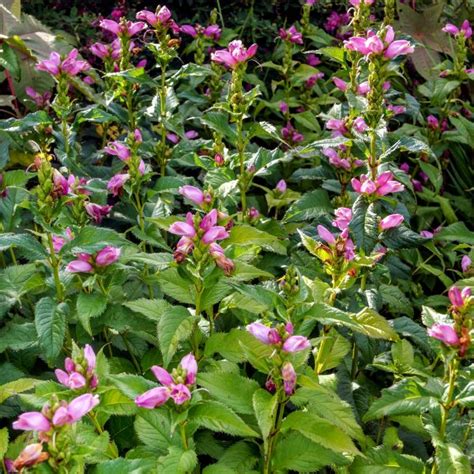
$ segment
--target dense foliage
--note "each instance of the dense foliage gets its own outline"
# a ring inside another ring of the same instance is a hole
[[[4,472],[112,473],[279,473],[294,472],[470,474],[474,463],[474,441],[470,408],[474,407],[473,348],[474,283],[472,211],[474,127],[470,94],[474,70],[468,68],[473,38],[470,23],[455,10],[436,6],[418,11],[390,0],[376,8],[372,0],[357,0],[315,22],[315,12],[328,7],[311,0],[281,12],[281,1],[258,7],[251,1],[239,28],[224,28],[221,7],[186,25],[165,6],[136,12],[118,6],[107,18],[89,15],[77,32],[84,44],[77,49],[72,34],[54,34],[34,18],[2,7],[0,66],[5,77],[0,138],[0,418],[0,452]],[[254,9],[296,18],[273,29],[271,18],[255,24]]]

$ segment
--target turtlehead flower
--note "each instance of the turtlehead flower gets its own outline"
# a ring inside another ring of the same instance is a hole
[[[76,260],[71,261],[67,266],[66,270],[72,273],[94,273],[94,267],[104,267],[116,262],[120,256],[121,250],[118,248],[110,246],[106,246],[94,255],[83,253],[76,255]]]
[[[80,396],[74,399],[69,403],[65,403],[58,408],[54,413],[52,420],[53,425],[58,426],[62,426],[68,424],[72,424],[80,420],[85,415],[94,409],[100,402],[98,395],[93,395],[88,393]]]
[[[30,97],[38,108],[45,108],[49,106],[52,95],[51,92],[47,91],[42,94],[38,92],[34,89],[29,86],[25,88],[25,90],[26,94]]]
[[[362,133],[368,130],[369,127],[367,125],[362,117],[358,117],[353,121],[352,125],[353,129],[355,129],[358,133]]]
[[[461,267],[463,272],[465,273],[469,271],[471,267],[472,263],[472,262],[471,258],[467,255],[466,255],[462,257],[461,262]]]
[[[279,109],[282,114],[287,114],[289,111],[289,107],[287,103],[283,101],[279,103]]]
[[[330,246],[326,248],[334,255],[338,256],[342,255],[346,261],[352,261],[355,257],[355,246],[352,240],[349,236],[349,229],[347,226],[338,237],[334,236],[327,228],[321,225],[317,225],[317,231],[320,238]]]
[[[286,125],[281,130],[281,134],[283,138],[287,141],[292,144],[300,143],[304,140],[304,136],[295,129],[289,120]]]
[[[311,53],[306,56],[306,60],[307,64],[314,67],[322,63],[319,57],[312,53]]]
[[[90,65],[87,61],[79,60],[77,58],[79,53],[77,49],[72,49],[62,61],[58,52],[52,52],[48,60],[40,61],[36,66],[36,70],[46,72],[57,78],[61,75],[74,76],[91,68]]]
[[[85,209],[87,213],[92,219],[95,223],[100,224],[104,217],[108,216],[113,206],[109,205],[101,205],[93,203],[89,203],[85,205]]]
[[[332,135],[335,136],[339,136],[344,135],[348,133],[348,129],[346,128],[346,124],[345,120],[337,119],[329,119],[326,123],[326,127],[327,129],[332,131]]]
[[[446,345],[451,346],[455,346],[459,345],[460,341],[455,329],[451,325],[445,324],[434,324],[428,331],[429,336],[439,340]]]
[[[108,266],[116,262],[119,258],[121,253],[121,249],[111,246],[106,246],[96,254],[95,260],[95,264],[100,267]]]
[[[130,159],[131,155],[131,150],[125,145],[117,141],[110,142],[104,149],[104,152],[111,155],[116,156],[122,161],[126,162]]]
[[[275,190],[279,192],[280,194],[284,194],[285,193],[287,189],[287,185],[285,180],[281,179],[277,184],[275,188]]]
[[[298,44],[302,45],[303,43],[303,37],[302,33],[298,31],[294,25],[292,26],[286,30],[284,28],[280,28],[279,33],[280,38],[294,44]]]
[[[209,203],[212,198],[209,193],[205,193],[198,188],[190,185],[186,185],[179,188],[179,192],[182,196],[191,201],[196,205],[201,206],[205,203]]]
[[[459,309],[463,307],[468,301],[471,295],[471,289],[468,287],[466,287],[461,290],[454,286],[449,289],[448,294],[449,298],[454,309]]]
[[[73,239],[73,235],[71,230],[68,226],[65,231],[65,237],[57,235],[52,235],[53,247],[55,253],[59,253],[60,251],[67,241],[69,241]]]
[[[151,26],[156,29],[170,29],[174,34],[178,34],[180,32],[180,28],[172,18],[171,12],[166,6],[162,6],[156,13],[154,13],[146,9],[138,12],[136,15],[136,19],[145,21]]]
[[[333,226],[337,227],[338,229],[342,231],[348,228],[350,223],[352,219],[352,212],[351,208],[344,208],[342,207],[335,210],[336,219],[332,222]]]
[[[444,28],[442,28],[442,31],[447,33],[453,36],[456,36],[463,35],[465,39],[469,39],[472,35],[473,31],[471,26],[468,20],[464,20],[460,28],[456,27],[454,24],[448,23],[446,24]]]
[[[8,469],[8,472],[23,472],[23,469],[31,467],[41,463],[45,461],[49,458],[49,454],[47,452],[43,452],[43,447],[42,443],[34,443],[27,446],[23,449],[19,455],[12,464],[12,470]]]
[[[130,175],[128,173],[125,173],[121,174],[117,174],[115,175],[108,181],[107,186],[107,190],[112,193],[113,196],[117,196],[121,194],[123,190],[123,188],[126,182],[130,179]]]
[[[66,271],[70,272],[71,273],[93,273],[94,269],[92,265],[89,261],[78,259],[70,262],[66,267]]]
[[[13,428],[17,430],[32,431],[43,432],[47,432],[51,429],[51,425],[50,421],[46,416],[39,412],[27,412],[20,415],[16,421],[12,423]]]
[[[226,275],[231,275],[235,268],[234,262],[230,259],[226,257],[223,248],[218,244],[214,242],[209,245],[209,252],[211,256],[214,260],[217,266],[223,270]]]
[[[383,196],[392,193],[404,191],[404,185],[393,179],[393,175],[390,171],[380,174],[374,182],[368,175],[362,175],[358,178],[353,178],[351,182],[353,189],[358,193],[369,195],[374,194],[379,196]]]
[[[112,20],[108,19],[104,19],[100,21],[99,26],[103,29],[112,33],[119,37],[123,36],[126,37],[132,37],[146,28],[146,23],[142,22],[133,22],[129,21],[119,22]]]
[[[281,325],[277,328],[270,327],[258,322],[254,322],[246,326],[247,331],[263,343],[269,345],[280,345],[283,351],[292,353],[301,351],[311,347],[309,340],[306,337],[302,336],[293,335],[293,325]]]
[[[401,225],[401,224],[404,220],[404,216],[400,214],[391,214],[382,219],[379,224],[379,229],[380,231],[384,231],[390,229],[395,228]]]
[[[195,385],[198,368],[194,355],[191,353],[183,357],[178,367],[170,373],[162,367],[158,366],[153,366],[151,370],[157,379],[163,386],[151,389],[135,398],[135,402],[139,407],[151,409],[158,407],[166,403],[171,397],[176,405],[182,405],[192,398],[190,388]]]
[[[258,48],[256,44],[252,44],[248,49],[244,47],[243,42],[239,40],[235,40],[230,42],[227,49],[217,51],[211,54],[211,60],[220,64],[222,64],[234,70],[238,65],[245,63],[255,55]]]
[[[387,60],[393,59],[401,55],[406,55],[414,52],[414,47],[407,40],[398,40],[394,41],[395,33],[392,27],[388,26],[385,30],[385,34],[384,37],[379,37],[375,32],[371,31],[368,32],[366,37],[353,37],[348,40],[344,41],[344,45],[348,51],[356,51],[365,56],[374,55],[381,55]]]

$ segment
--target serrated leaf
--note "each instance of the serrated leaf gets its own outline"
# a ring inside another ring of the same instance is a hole
[[[198,384],[208,390],[210,395],[231,408],[237,413],[246,414],[253,414],[252,399],[253,395],[260,385],[255,381],[233,373],[225,372],[210,372],[208,373],[198,373]],[[234,389],[237,385],[238,390]]]
[[[0,429],[0,459],[3,459],[8,449],[9,437],[9,435],[8,428],[4,428]]]
[[[157,474],[156,465],[156,460],[151,458],[131,459],[132,460],[119,458],[114,460],[103,462],[93,468],[93,474],[111,474],[109,473],[118,474]]]
[[[350,224],[351,234],[354,238],[357,247],[363,249],[366,254],[370,254],[374,248],[379,234],[378,227],[377,204],[373,203],[369,204],[363,195],[359,195],[356,200],[352,208],[352,219]]]
[[[135,420],[134,427],[138,437],[142,443],[162,453],[166,453],[169,447],[173,445],[179,445],[179,438],[178,433],[171,434],[171,424],[168,416],[164,410],[151,410],[141,409]]]
[[[78,318],[81,323],[88,334],[92,335],[90,323],[90,319],[100,316],[105,311],[107,304],[107,300],[105,296],[99,293],[80,293],[77,299],[76,307]]]
[[[308,220],[332,212],[332,208],[327,191],[319,189],[305,194],[290,206],[285,215],[283,220],[287,222],[299,222]]]
[[[334,368],[338,366],[351,349],[351,345],[349,341],[340,334],[333,328],[324,336],[324,345],[319,345],[317,353],[317,363],[315,367],[316,373],[320,374],[326,371]]]
[[[99,409],[103,412],[112,415],[131,416],[137,412],[138,408],[134,402],[131,398],[125,395],[119,390],[114,388],[113,388],[111,388],[105,392],[101,394],[101,401]]]
[[[397,249],[411,248],[416,247],[422,244],[427,241],[427,239],[403,225],[397,228],[393,228],[383,232],[382,239],[384,244],[389,248],[399,250]]]
[[[161,474],[186,474],[192,472],[196,466],[198,461],[195,451],[189,449],[184,451],[180,448],[172,446],[166,456],[163,456],[158,459],[158,469]]]
[[[264,441],[268,438],[273,427],[273,422],[278,406],[278,396],[270,394],[269,392],[263,389],[258,389],[253,396],[253,405],[255,416],[262,434]]]
[[[162,290],[165,294],[173,298],[181,303],[192,304],[195,302],[195,289],[191,282],[181,277],[176,268],[170,268],[160,273],[159,278],[159,283]]]
[[[201,404],[192,407],[189,412],[189,420],[213,431],[220,432],[235,436],[252,437],[260,436],[252,429],[237,415],[229,408],[219,402],[211,401],[206,401]]]
[[[240,225],[232,228],[229,238],[223,241],[223,246],[227,247],[231,245],[241,246],[256,245],[268,250],[282,255],[286,255],[286,248],[282,242],[275,236],[271,234],[250,226],[248,225]]]
[[[445,227],[444,227],[437,233],[435,235],[434,239],[437,241],[441,240],[462,242],[470,245],[474,245],[474,232],[470,231],[463,222],[457,222]]]
[[[398,340],[398,335],[394,329],[389,324],[385,318],[370,308],[365,308],[358,313],[352,316],[353,320],[360,324],[363,328],[362,332],[371,337],[379,339]]]
[[[32,260],[43,260],[47,255],[47,253],[43,246],[30,234],[22,234],[4,233],[0,235],[0,251],[6,250],[12,247],[16,247],[22,250],[22,251],[26,257]]]
[[[157,386],[153,382],[138,375],[128,374],[119,374],[115,375],[111,375],[107,378],[124,394],[133,400],[139,395],[152,388]]]
[[[17,380],[12,381],[0,386],[0,403],[2,403],[8,398],[32,389],[42,381],[30,378],[22,378]]]
[[[58,304],[50,297],[44,297],[36,303],[35,314],[35,324],[38,335],[39,342],[49,363],[52,364],[61,351],[62,346],[66,330],[66,313],[68,308],[66,304],[62,303]]]
[[[171,305],[165,300],[161,299],[151,299],[142,298],[140,299],[123,303],[123,305],[135,312],[142,314],[152,321],[159,321],[161,317],[167,310],[171,309]]]
[[[174,306],[162,315],[158,322],[158,338],[160,347],[163,357],[163,361],[165,368],[169,364],[177,349],[180,342],[187,339],[191,334],[196,318],[191,315],[187,309],[181,306]]]
[[[472,467],[468,457],[458,446],[452,443],[439,445],[436,450],[436,460],[438,467],[440,473],[447,474],[472,474]]]

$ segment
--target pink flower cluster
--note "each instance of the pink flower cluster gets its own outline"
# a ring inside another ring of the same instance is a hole
[[[146,23],[140,21],[140,22],[123,21],[119,22],[112,20],[108,19],[104,19],[100,21],[99,26],[103,29],[119,37],[126,37],[130,38],[143,30],[147,27]]]
[[[279,37],[282,39],[294,44],[298,44],[302,45],[303,43],[303,37],[302,33],[298,31],[294,25],[292,26],[286,30],[284,28],[280,28],[279,33]]]
[[[198,188],[194,186],[189,185],[185,185],[181,187],[178,190],[181,195],[195,204],[200,207],[204,207],[212,202],[212,195],[208,192],[204,192]]]
[[[103,60],[106,59],[111,59],[116,60],[120,59],[121,55],[121,46],[120,41],[117,37],[113,42],[109,44],[105,44],[97,42],[91,45],[90,48],[91,53]],[[133,42],[131,42],[131,47],[133,47]]]
[[[414,47],[406,40],[398,40],[394,41],[395,33],[392,27],[388,26],[382,39],[372,30],[368,32],[366,37],[353,37],[343,42],[347,50],[356,51],[365,56],[374,55],[381,55],[387,60],[393,59],[401,55],[406,55],[414,52]]]
[[[51,97],[52,97],[52,93],[48,91],[47,91],[42,94],[37,91],[31,87],[29,86],[25,88],[25,90],[26,94],[30,97],[38,108],[45,108],[49,106]]]
[[[57,78],[62,75],[71,76],[75,76],[82,72],[89,70],[91,65],[86,61],[80,60],[77,59],[79,53],[77,49],[72,49],[62,61],[58,52],[51,52],[49,59],[38,62],[35,68],[39,71],[47,72]]]
[[[349,122],[347,118],[343,119],[339,119],[331,118],[326,123],[326,129],[331,130],[331,134],[333,137],[344,136],[349,134]],[[368,130],[368,126],[365,121],[362,117],[356,117],[350,125],[350,128],[358,133],[363,133]]]
[[[387,171],[378,176],[374,182],[368,175],[362,175],[358,178],[353,178],[351,182],[353,189],[358,193],[370,195],[384,196],[391,193],[400,192],[405,189],[404,185],[393,179],[393,175],[391,171]]]
[[[14,461],[4,458],[4,463],[8,473],[24,472],[23,469],[28,468],[34,466],[43,462],[49,458],[49,454],[43,451],[43,443],[32,443],[25,447]]]
[[[332,80],[337,88],[343,92],[347,91],[349,87],[348,83],[342,79],[337,77],[333,77]],[[357,86],[357,93],[360,95],[365,96],[370,90],[369,84],[366,80],[365,82],[363,82]]]
[[[364,163],[361,159],[356,159],[350,162],[348,158],[341,158],[339,154],[335,149],[331,148],[326,148],[321,151],[329,159],[329,163],[336,168],[340,168],[349,171],[355,168],[362,166]]]
[[[95,223],[100,224],[104,217],[108,216],[113,206],[109,205],[101,205],[94,203],[88,203],[84,206],[87,213]]]
[[[456,27],[454,24],[448,23],[445,26],[442,30],[442,31],[447,33],[453,36],[456,36],[463,35],[465,39],[469,39],[472,35],[473,31],[471,26],[468,20],[464,20],[460,28]]]
[[[59,253],[62,248],[66,243],[66,242],[71,240],[73,239],[73,235],[71,230],[68,226],[65,231],[65,237],[58,235],[52,235],[53,249],[55,253]]]
[[[80,357],[76,360],[71,359],[69,357],[65,359],[65,371],[58,369],[55,370],[55,375],[60,383],[73,390],[78,390],[87,387],[93,389],[97,387],[98,383],[98,379],[95,373],[96,361],[96,356],[92,347],[88,344],[86,344]]]
[[[160,406],[166,403],[171,397],[176,405],[181,405],[191,399],[191,393],[190,388],[195,385],[198,368],[194,355],[191,353],[183,357],[177,369],[174,369],[171,374],[165,369],[157,365],[150,367],[153,373],[162,386],[151,389],[140,395],[135,398],[136,405],[143,408],[152,409]]]
[[[454,309],[458,310],[465,307],[470,300],[471,302],[470,296],[471,298],[471,289],[468,287],[466,287],[461,290],[458,287],[452,286],[448,292],[449,299]]]
[[[99,404],[99,396],[87,393],[73,399],[70,403],[63,401],[58,406],[53,409],[48,405],[44,406],[41,412],[28,412],[21,414],[17,420],[12,425],[15,430],[35,431],[45,435],[43,438],[49,439],[48,433],[56,427],[73,424],[79,420],[93,409]]]
[[[329,245],[330,250],[338,254],[342,254],[347,262],[355,259],[355,246],[352,240],[349,236],[349,228],[345,227],[337,238],[325,227],[321,225],[317,225],[317,230],[319,237]],[[341,226],[345,225],[343,223],[347,222],[347,214],[345,217],[336,219],[337,224]]]
[[[164,30],[169,29],[175,34],[178,34],[180,30],[179,26],[176,23],[172,18],[171,12],[166,6],[162,6],[155,14],[147,9],[137,12],[136,17],[138,20],[142,20],[146,22],[151,26],[156,29],[160,29]]]
[[[187,213],[186,220],[173,223],[169,229],[170,233],[181,236],[174,253],[175,260],[180,263],[194,250],[195,246],[207,247],[209,254],[214,260],[217,266],[223,269],[226,274],[230,274],[234,269],[234,262],[225,256],[223,248],[216,241],[223,240],[230,236],[225,226],[217,225],[220,216],[217,209],[213,209],[201,219],[197,214]]]
[[[54,169],[53,172],[53,179],[54,189],[53,193],[57,196],[76,195],[86,195],[91,194],[84,187],[89,182],[84,178],[78,178],[71,174],[67,178],[62,175],[58,170]]]
[[[291,144],[296,144],[302,142],[304,139],[304,135],[297,131],[297,129],[293,127],[293,126],[289,120],[286,125],[281,129],[281,134],[283,139],[287,141]]]
[[[119,259],[121,251],[120,249],[112,246],[106,246],[94,255],[86,253],[80,253],[76,255],[76,260],[71,261],[67,266],[66,270],[72,273],[92,273],[97,269],[106,267],[114,263]]]
[[[324,24],[324,28],[327,32],[331,33],[336,31],[341,27],[347,25],[351,19],[349,13],[337,13],[336,11],[332,11]]]
[[[257,44],[252,44],[249,48],[245,48],[241,40],[235,40],[230,42],[227,49],[219,50],[211,54],[211,60],[217,63],[222,64],[232,69],[234,69],[241,64],[245,63],[255,55],[258,47]]]
[[[309,341],[305,336],[293,335],[294,330],[291,322],[279,328],[273,328],[258,322],[254,322],[246,326],[247,331],[251,333],[252,335],[265,344],[278,346],[285,352],[292,353],[302,351],[312,346]]]
[[[194,38],[200,35],[204,36],[206,38],[211,39],[215,41],[219,40],[221,36],[221,28],[216,24],[206,26],[208,27],[203,27],[198,24],[194,26],[192,25],[181,25],[180,30],[181,32],[186,34]]]
[[[342,207],[335,210],[336,219],[332,222],[332,225],[336,227],[340,230],[343,231],[348,228],[352,219],[352,212],[351,208],[346,208]]]

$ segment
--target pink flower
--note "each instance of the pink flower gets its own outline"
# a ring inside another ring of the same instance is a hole
[[[349,0],[349,3],[353,6],[357,8],[358,7],[362,4],[368,5],[372,5],[373,4],[375,0]]]
[[[341,231],[349,227],[350,222],[352,218],[352,210],[349,208],[344,208],[342,207],[335,210],[336,219],[331,223]]]
[[[379,229],[382,231],[386,230],[400,226],[403,221],[404,221],[404,217],[400,214],[391,214],[381,220],[379,224]]]
[[[115,20],[104,19],[100,21],[99,25],[101,28],[114,34],[117,36],[122,36],[131,37],[146,28],[146,24],[143,22],[134,22],[128,21],[124,24],[116,22]]]
[[[289,142],[293,144],[298,143],[304,140],[304,136],[295,129],[292,125],[290,121],[288,121],[286,125],[281,130],[282,137]]]
[[[114,196],[118,196],[122,192],[124,184],[130,179],[130,175],[127,173],[123,174],[117,174],[112,177],[108,182],[107,187],[108,191],[112,193],[113,195]]]
[[[8,473],[24,472],[24,468],[31,467],[43,462],[48,459],[49,455],[48,453],[42,451],[43,447],[42,443],[32,443],[34,444],[27,445],[21,452],[14,462],[9,461],[5,457],[4,462]]]
[[[112,209],[113,206],[109,205],[101,205],[93,203],[89,203],[85,205],[85,209],[87,213],[92,219],[96,223],[100,224],[102,221],[102,219],[108,215]]]
[[[465,39],[469,39],[472,35],[472,29],[468,20],[464,20],[460,29],[453,24],[449,23],[446,24],[444,28],[442,28],[442,31],[454,36],[459,36],[457,35],[463,34]]]
[[[70,272],[71,273],[92,273],[93,269],[92,265],[88,262],[81,260],[77,259],[79,260],[74,260],[69,263],[66,267],[66,271]]]
[[[348,131],[345,125],[345,121],[344,120],[336,119],[329,119],[326,123],[326,127],[328,130],[332,130],[336,132],[341,135],[342,135],[348,132]]]
[[[187,385],[194,385],[196,381],[196,377],[198,369],[198,367],[194,354],[190,353],[183,357],[180,363],[180,367],[185,370],[186,374],[186,379],[185,381]]]
[[[235,268],[234,262],[230,259],[225,256],[223,248],[217,243],[214,242],[209,245],[209,252],[211,256],[214,260],[216,264],[219,268],[223,269],[226,275],[230,275]]]
[[[191,238],[195,237],[196,233],[194,225],[193,216],[191,213],[187,213],[185,222],[179,221],[172,224],[169,229],[169,232],[175,235],[185,236]]]
[[[151,367],[151,370],[157,379],[161,384],[165,386],[169,386],[173,384],[174,380],[170,373],[165,369],[160,366],[155,365]]]
[[[197,131],[193,130],[188,130],[190,131],[185,132],[185,137],[189,140],[193,140],[199,137],[199,135]]]
[[[461,263],[461,267],[463,272],[465,273],[470,269],[472,262],[471,258],[467,255],[464,255],[462,258]]]
[[[314,54],[313,53],[306,55],[306,60],[307,64],[314,67],[320,64],[321,62],[320,58]]]
[[[345,81],[337,77],[333,77],[332,80],[337,88],[342,91],[345,92],[348,88],[348,83]]]
[[[422,230],[420,233],[421,236],[425,238],[433,238],[434,236],[433,232],[431,232],[427,230]]]
[[[200,228],[204,230],[205,231],[209,230],[210,228],[216,225],[218,218],[218,213],[217,209],[214,209],[204,216],[200,223]]]
[[[91,53],[98,57],[102,59],[104,59],[110,56],[111,51],[109,45],[104,44],[97,42],[93,44],[92,44],[89,49],[90,49]]]
[[[392,193],[399,192],[404,190],[404,186],[400,183],[392,179],[394,175],[389,171],[383,173],[377,177],[375,182],[366,175],[361,175],[359,179],[355,178],[351,180],[352,187],[357,193],[368,194],[375,194],[382,196]]]
[[[62,426],[66,424],[71,424],[79,421],[82,417],[88,413],[99,404],[99,396],[86,393],[72,400],[69,404],[59,407],[54,414],[52,422],[57,426]]]
[[[110,143],[104,148],[104,152],[111,155],[117,156],[120,160],[127,162],[131,156],[131,152],[129,148],[125,145],[119,142],[115,141]]]
[[[281,103],[280,101],[279,108],[281,113],[286,114],[289,112],[289,107],[287,103],[282,101]]]
[[[294,44],[303,44],[303,37],[302,33],[297,31],[296,27],[294,25],[289,28],[290,29],[284,30],[286,29],[282,28],[279,30],[279,35],[281,39],[286,40]]]
[[[60,74],[65,74],[71,76],[75,76],[80,73],[90,69],[90,65],[87,61],[77,60],[78,53],[78,49],[72,49],[62,62],[58,52],[52,52],[48,60],[40,61],[36,66],[36,70],[46,72],[57,78]]]
[[[212,243],[218,240],[222,240],[228,238],[229,234],[223,226],[215,226],[207,230],[201,239],[201,242],[207,245]]]
[[[180,384],[173,385],[172,389],[171,390],[170,395],[173,399],[176,405],[181,405],[185,403],[187,401],[191,399],[191,394],[189,388],[185,385],[180,383]]]
[[[46,432],[50,430],[51,426],[50,422],[42,413],[38,412],[28,412],[21,414],[18,418],[12,425],[14,429],[19,430],[31,431]]]
[[[290,336],[284,343],[282,347],[285,352],[298,352],[306,349],[310,347],[311,345],[309,341],[306,337],[298,335]]]
[[[81,374],[77,372],[68,373],[60,369],[56,369],[55,372],[56,377],[61,384],[73,390],[81,389],[81,388],[85,387],[87,383],[85,377]]]
[[[336,243],[336,240],[333,234],[325,227],[321,225],[317,225],[317,231],[320,238],[329,244],[332,245]]]
[[[445,344],[451,346],[455,346],[459,345],[460,341],[458,336],[455,330],[451,325],[445,324],[440,324],[436,323],[428,331],[428,335],[443,342]]]
[[[467,300],[471,295],[471,291],[469,287],[464,288],[463,290],[458,290],[460,289],[454,286],[449,289],[448,294],[450,300],[454,308],[457,309],[463,307]]]
[[[398,105],[388,104],[387,109],[393,113],[395,115],[397,115],[402,114],[406,112],[406,107],[401,105]]]
[[[121,250],[122,249],[110,246],[106,246],[98,252],[95,258],[95,262],[97,266],[102,267],[108,266],[116,262],[120,258]]]
[[[293,366],[290,362],[285,362],[282,367],[281,373],[284,384],[284,388],[285,394],[289,396],[293,394],[295,389],[296,385],[297,376]]]
[[[427,118],[426,117],[428,127],[434,130],[438,129],[439,127],[439,120],[433,115],[428,115]]]
[[[192,252],[194,248],[194,243],[192,239],[186,236],[182,236],[180,240],[178,241],[176,249],[174,253],[174,258],[177,263],[182,262],[188,254]]]
[[[88,344],[87,343],[84,347],[83,351],[84,357],[88,365],[88,371],[92,372],[96,367],[96,356],[94,351],[92,347]]]
[[[155,387],[136,397],[135,400],[136,405],[143,408],[151,409],[164,405],[170,397],[169,389],[166,387]]]
[[[282,194],[286,192],[287,188],[287,184],[286,184],[285,180],[281,179],[277,184],[275,188],[276,190],[277,191]]]
[[[179,192],[182,196],[191,201],[196,205],[201,206],[205,201],[205,196],[203,192],[199,188],[190,185],[186,185],[179,188]]]
[[[180,141],[180,139],[176,134],[172,133],[167,133],[166,137],[171,143],[176,144]]]
[[[364,132],[369,128],[362,117],[357,117],[353,122],[352,126],[358,133],[362,133]]]
[[[384,53],[384,57],[388,59],[393,59],[401,55],[405,55],[410,54],[414,52],[414,46],[409,42],[405,40],[398,40],[391,43],[387,48]]]
[[[32,99],[38,108],[44,108],[48,106],[49,106],[49,102],[52,96],[51,92],[47,91],[42,94],[41,94],[31,87],[29,86],[25,88],[25,90],[26,94]]]
[[[220,39],[221,33],[221,29],[218,25],[214,24],[215,25],[210,25],[203,29],[203,35],[208,38],[218,41]]]
[[[305,81],[305,87],[308,89],[312,89],[318,80],[323,78],[324,77],[324,73],[320,72],[317,73],[312,75]]]
[[[140,11],[135,15],[137,19],[146,21],[149,25],[154,27],[158,26],[167,27],[171,27],[175,31],[175,25],[174,22],[171,18],[172,15],[170,10],[166,6],[162,6],[156,14],[148,10],[144,10]],[[176,26],[179,32],[179,27]]]
[[[198,34],[198,33],[195,27],[191,25],[187,24],[180,26],[180,31],[194,38],[196,38]]]
[[[281,338],[276,330],[265,325],[261,323],[255,322],[246,326],[247,331],[251,333],[255,337],[262,342],[269,345],[281,342]]]
[[[239,40],[234,40],[229,44],[227,49],[223,50],[219,50],[211,54],[211,60],[218,63],[223,64],[229,68],[234,69],[240,64],[244,63],[250,59],[254,56],[257,50],[257,44],[252,44],[248,49],[244,47],[242,42]]]

